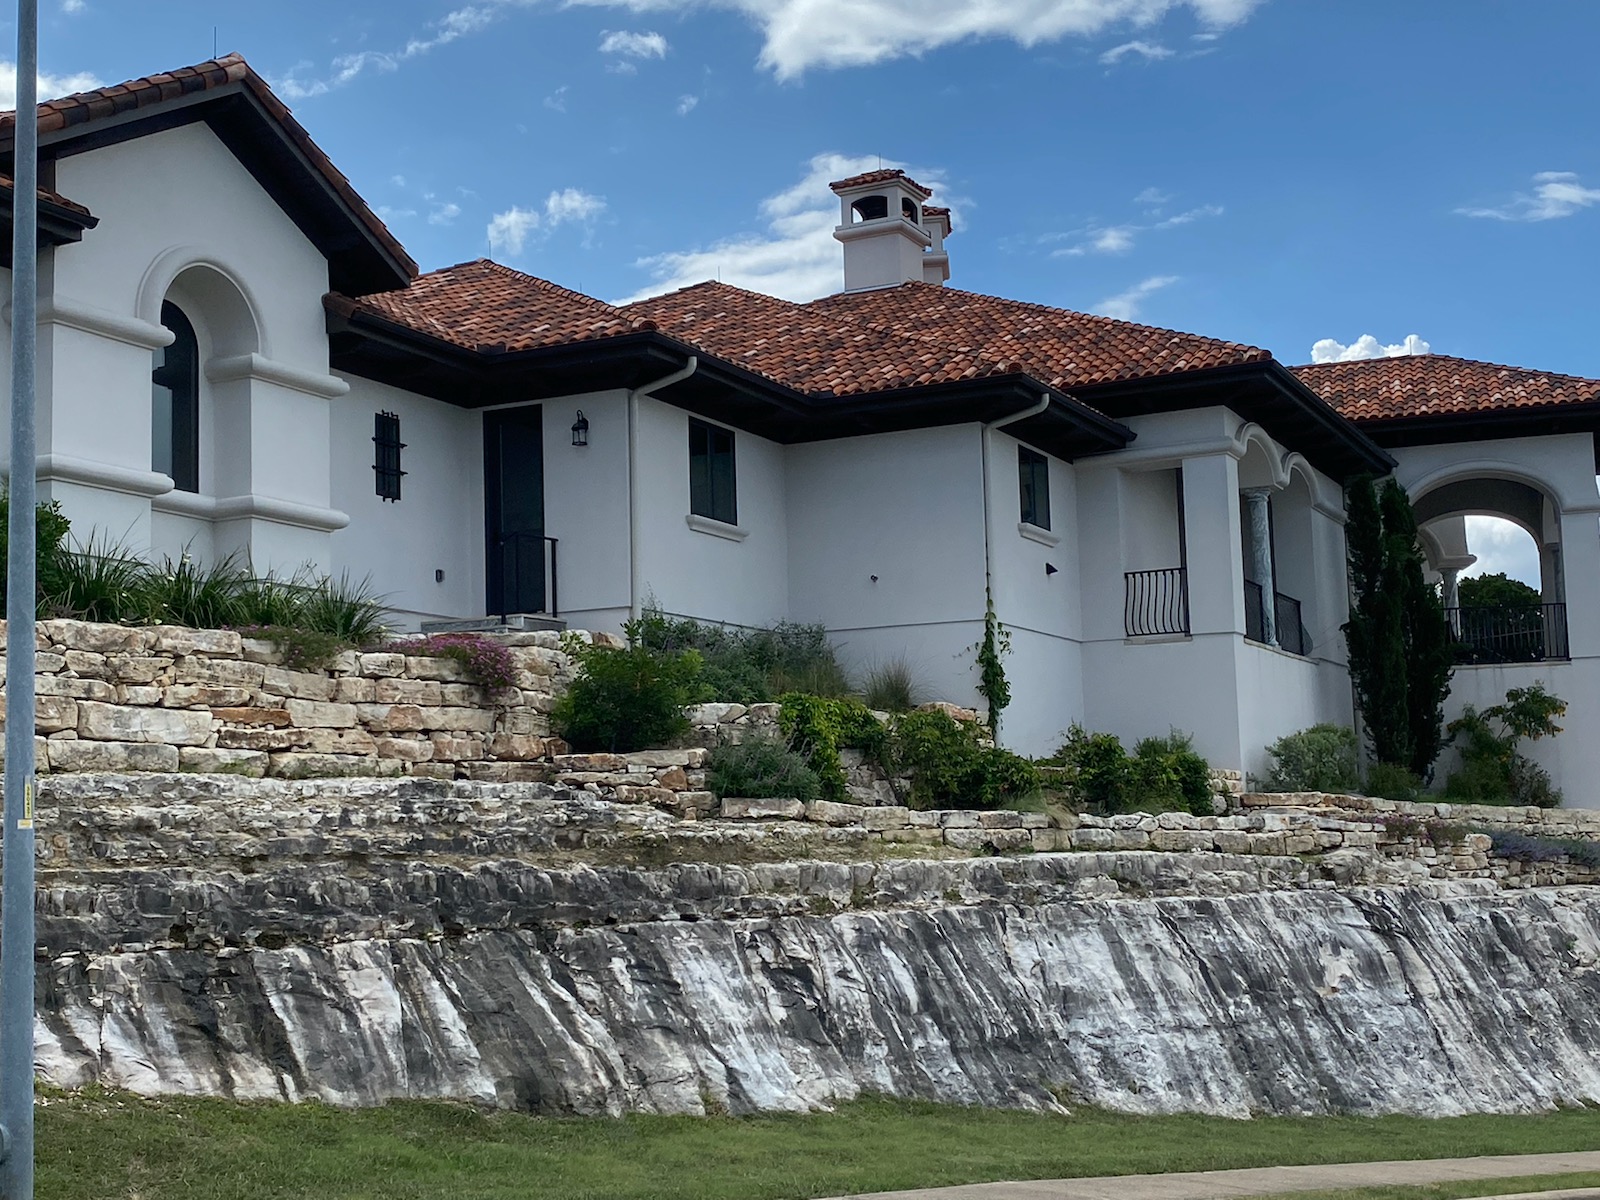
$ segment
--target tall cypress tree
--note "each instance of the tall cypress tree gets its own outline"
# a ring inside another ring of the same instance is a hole
[[[1405,491],[1391,479],[1380,494],[1370,477],[1362,476],[1350,486],[1346,535],[1352,595],[1351,617],[1345,628],[1350,671],[1372,751],[1379,761],[1403,766],[1426,779],[1442,745],[1443,702],[1447,694],[1452,662],[1448,627],[1438,595],[1424,580],[1415,517]]]

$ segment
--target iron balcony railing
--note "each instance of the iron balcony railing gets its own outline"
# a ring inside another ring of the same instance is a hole
[[[1471,606],[1445,609],[1457,658],[1463,664],[1489,664],[1565,660],[1570,657],[1566,609],[1564,602],[1535,605],[1487,607]]]
[[[513,613],[544,614],[554,618],[559,616],[558,577],[558,538],[516,532],[499,538],[497,572],[498,616],[504,617]]]
[[[1278,648],[1299,656],[1308,656],[1312,649],[1312,640],[1303,623],[1301,601],[1282,593],[1274,593],[1274,620]],[[1244,580],[1246,638],[1259,642],[1265,642],[1265,618],[1262,586],[1254,581]]]
[[[1186,569],[1181,567],[1125,573],[1125,630],[1127,637],[1186,634],[1190,633],[1190,623]]]

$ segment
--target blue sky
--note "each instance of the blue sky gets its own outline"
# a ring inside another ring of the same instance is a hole
[[[1405,344],[1412,335],[1438,352],[1600,376],[1592,277],[1600,256],[1600,74],[1593,69],[1600,5],[1588,0],[1450,0],[582,0],[375,0],[133,4],[125,0],[41,0],[46,86],[112,82],[208,58],[213,46],[243,52],[428,269],[484,255],[612,300],[713,277],[803,299],[838,286],[829,177],[878,162],[905,166],[955,208],[951,284],[1266,345],[1284,362]]]

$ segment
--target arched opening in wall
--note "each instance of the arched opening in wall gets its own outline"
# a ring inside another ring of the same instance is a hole
[[[1275,630],[1280,647],[1299,655],[1310,655],[1315,646],[1330,637],[1333,631],[1323,626],[1316,583],[1313,523],[1313,499],[1310,483],[1302,469],[1291,470],[1286,486],[1270,496],[1269,511],[1273,546],[1274,600]]]
[[[883,195],[872,195],[863,197],[852,203],[852,210],[860,221],[867,221],[886,218],[888,214],[888,198]]]
[[[1311,652],[1311,638],[1304,620],[1304,600],[1312,593],[1312,556],[1310,538],[1310,493],[1304,481],[1291,478],[1286,488],[1276,468],[1274,450],[1261,435],[1250,435],[1238,467],[1240,538],[1246,638],[1302,655]],[[1301,589],[1299,594],[1286,590],[1292,586]]]
[[[1432,489],[1413,500],[1429,577],[1439,588],[1462,664],[1491,664],[1566,659],[1569,655],[1559,510],[1547,491],[1521,480],[1477,477],[1452,481]]]
[[[174,333],[174,344],[155,352],[152,373],[152,469],[171,475],[178,491],[208,495],[230,495],[247,488],[249,435],[245,373],[235,382],[213,382],[217,365],[259,352],[260,340],[257,322],[243,291],[225,274],[209,265],[197,264],[180,271],[168,288],[161,307],[161,322]]]
[[[901,197],[901,215],[907,220],[914,224],[920,224],[920,216],[916,203],[909,198]]]

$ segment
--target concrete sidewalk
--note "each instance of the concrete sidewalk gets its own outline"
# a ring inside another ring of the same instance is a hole
[[[1395,1185],[1421,1185],[1448,1181],[1504,1178],[1600,1171],[1600,1151],[1549,1154],[1490,1156],[1474,1158],[1277,1167],[1218,1171],[992,1183],[835,1197],[830,1200],[1217,1200],[1300,1191]],[[1600,1195],[1600,1188],[1549,1194],[1545,1200],[1564,1195]]]

